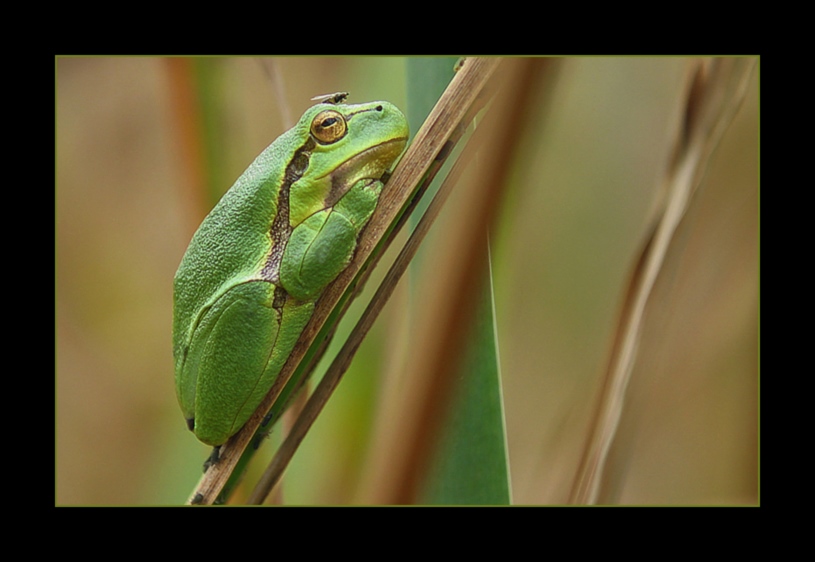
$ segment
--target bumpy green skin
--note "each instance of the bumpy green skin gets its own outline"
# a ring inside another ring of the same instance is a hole
[[[214,446],[222,444],[244,425],[273,384],[313,312],[314,304],[324,289],[348,265],[356,248],[358,235],[373,213],[383,185],[379,179],[404,149],[408,134],[406,119],[396,107],[385,101],[356,105],[319,104],[306,111],[296,126],[276,139],[255,160],[207,216],[192,239],[175,276],[173,342],[177,396],[187,423],[201,441]],[[348,132],[337,142],[322,145],[310,131],[313,119],[328,108],[344,115]]]

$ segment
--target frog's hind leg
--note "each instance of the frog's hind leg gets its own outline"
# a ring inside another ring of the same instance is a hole
[[[280,330],[281,313],[273,308],[274,285],[265,281],[251,281],[236,285],[224,293],[211,307],[197,328],[201,333],[190,348],[191,368],[197,368],[194,427],[196,435],[202,442],[219,446],[242,427],[257,407],[268,389],[262,382]]]

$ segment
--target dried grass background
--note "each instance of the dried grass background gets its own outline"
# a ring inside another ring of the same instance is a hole
[[[172,114],[165,61],[158,58],[69,58],[57,60],[56,311],[56,500],[57,504],[182,504],[197,479],[207,450],[187,432],[174,397],[170,336],[172,276],[200,216],[183,193],[184,176]],[[646,231],[679,117],[687,60],[680,58],[580,58],[564,61],[540,130],[526,138],[493,245],[496,306],[514,501],[519,504],[565,504],[585,438],[626,278]],[[714,155],[702,185],[678,231],[677,244],[655,286],[653,311],[647,316],[623,416],[606,472],[606,502],[632,504],[754,504],[758,502],[758,80],[755,72],[744,103]],[[328,504],[353,502],[360,484],[372,414],[357,401],[377,397],[376,368],[391,346],[386,327],[405,313],[397,298],[365,346],[369,354],[347,376],[292,464],[289,503]],[[353,102],[386,98],[404,108],[401,59],[298,58],[279,61],[288,103],[298,115],[314,94],[350,90]],[[222,59],[226,80],[224,123],[233,179],[283,129],[273,89],[260,66],[252,59]],[[430,285],[440,269],[418,281]],[[451,221],[456,208],[455,193],[449,204]]]

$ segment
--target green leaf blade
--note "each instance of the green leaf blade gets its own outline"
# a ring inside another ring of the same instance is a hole
[[[425,499],[428,504],[447,505],[510,505],[511,499],[504,412],[493,308],[493,300],[491,278],[486,271],[484,287],[477,306],[458,385],[447,425],[428,478]]]

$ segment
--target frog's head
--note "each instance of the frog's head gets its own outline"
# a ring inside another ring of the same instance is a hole
[[[405,117],[398,108],[389,102],[380,101],[354,105],[320,103],[307,110],[296,126],[297,136],[302,139],[302,162],[308,166],[291,188],[292,207],[308,214],[330,207],[356,183],[361,180],[378,180],[388,170],[405,148],[408,137],[408,125]],[[293,216],[292,224],[299,222]]]

